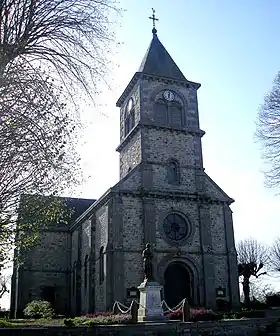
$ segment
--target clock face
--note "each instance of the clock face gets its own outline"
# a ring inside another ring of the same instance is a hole
[[[170,101],[174,100],[174,94],[173,92],[169,90],[165,90],[163,94],[164,98],[168,101]]]
[[[166,235],[169,239],[175,241],[179,241],[185,238],[189,232],[188,227],[188,226],[185,219],[180,215],[176,213],[172,213],[167,216],[164,221],[163,227]]]

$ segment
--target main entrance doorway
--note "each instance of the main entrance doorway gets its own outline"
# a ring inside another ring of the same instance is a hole
[[[164,295],[167,305],[171,308],[175,307],[179,302],[185,298],[187,298],[190,305],[192,306],[193,302],[192,287],[193,289],[192,278],[190,272],[184,264],[180,262],[172,262],[167,268],[164,274]]]

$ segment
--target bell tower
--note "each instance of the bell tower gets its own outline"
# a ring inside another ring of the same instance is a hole
[[[176,64],[159,39],[155,25],[156,18],[153,11],[153,19],[152,39],[139,68],[132,78],[117,102],[120,112],[120,143],[117,150],[120,154],[120,180],[117,191],[122,200],[119,206],[122,210],[122,230],[125,242],[123,246],[126,260],[133,260],[133,273],[139,274],[138,266],[142,264],[140,250],[147,243],[151,243],[155,251],[155,263],[157,267],[157,281],[164,285],[164,296],[172,304],[177,304],[185,297],[194,304],[215,308],[219,299],[216,293],[223,291],[222,304],[238,305],[239,300],[238,277],[232,218],[230,205],[233,201],[204,171],[201,139],[205,133],[200,127],[197,94],[200,84],[187,79]],[[187,293],[184,280],[180,289],[177,277],[188,280]],[[124,269],[128,268],[130,264],[124,261]],[[134,250],[130,251],[130,246],[135,246]],[[171,274],[181,274],[174,278]]]
[[[154,26],[152,40],[138,70],[135,74],[119,99],[117,105],[120,109],[120,144],[117,149],[120,154],[120,179],[124,178],[128,173],[138,165],[143,163],[150,172],[162,172],[161,177],[157,177],[152,183],[153,187],[166,188],[168,184],[181,185],[186,185],[190,176],[195,180],[194,171],[203,170],[201,139],[204,133],[199,127],[197,92],[200,84],[187,80],[160,41],[157,35],[157,31]],[[153,14],[153,25],[156,19]],[[149,169],[146,164],[152,165]]]

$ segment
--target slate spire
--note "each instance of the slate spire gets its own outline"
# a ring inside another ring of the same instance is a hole
[[[139,68],[138,72],[143,73],[155,75],[162,77],[166,77],[177,80],[183,81],[187,81],[187,80],[174,61],[167,51],[158,38],[157,33],[155,26],[155,21],[159,21],[155,16],[155,12],[152,8],[153,13],[152,17],[148,17],[153,21],[153,30],[152,28],[153,37],[151,42]]]

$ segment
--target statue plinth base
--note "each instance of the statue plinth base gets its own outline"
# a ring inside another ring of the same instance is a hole
[[[164,320],[164,315],[163,310],[161,304],[161,291],[162,287],[159,283],[152,281],[143,281],[138,288],[140,292],[140,302],[138,312],[138,322],[155,321]]]

